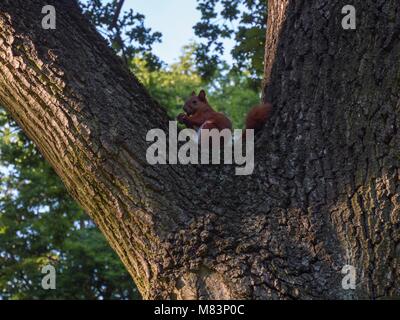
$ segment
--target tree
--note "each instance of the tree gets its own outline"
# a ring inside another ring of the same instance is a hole
[[[129,275],[88,216],[78,207],[67,193],[59,178],[39,153],[33,144],[10,118],[5,111],[0,109],[0,170],[4,169],[0,182],[0,299],[110,299],[139,298],[134,285],[129,279]],[[195,66],[194,56],[195,44],[185,46],[179,61],[169,67],[164,67],[151,72],[146,61],[137,57],[131,65],[135,73],[153,96],[161,101],[173,118],[180,112],[186,95],[194,89],[208,88],[209,98],[214,108],[228,113],[237,127],[241,127],[247,108],[257,102],[257,94],[240,86],[247,78],[221,71],[211,84],[203,83]],[[43,290],[41,283],[43,275],[40,271],[47,264],[55,265],[57,272],[57,290]]]
[[[0,157],[2,174],[0,180],[0,299],[117,299],[138,298],[137,291],[129,276],[91,220],[73,201],[66,193],[64,187],[55,173],[44,160],[33,145],[7,115],[4,110],[0,108]],[[126,12],[122,10],[123,0],[106,2],[89,0],[79,3],[84,13],[106,39],[114,50],[126,63],[134,57],[140,56],[147,70],[157,69],[160,65],[159,59],[151,53],[151,47],[154,42],[160,41],[161,34],[144,27],[144,16],[131,10]],[[43,290],[41,283],[42,275],[40,269],[50,263],[57,267],[57,290]]]
[[[397,2],[354,1],[359,14],[357,31],[342,30],[341,25],[341,2],[279,0],[269,2],[269,26],[267,40],[265,95],[275,106],[274,114],[256,144],[256,167],[253,176],[235,176],[231,166],[188,166],[178,165],[150,166],[146,161],[146,133],[153,128],[167,129],[168,116],[115,56],[80,13],[76,3],[51,1],[59,10],[57,31],[52,33],[39,27],[38,14],[44,1],[5,0],[0,5],[0,100],[48,160],[73,196],[91,216],[121,259],[145,298],[379,298],[399,295],[399,145],[399,60]],[[346,265],[353,265],[358,276],[355,291],[343,290],[341,269]]]
[[[194,90],[198,90],[207,85],[200,77],[196,68],[193,54],[196,44],[189,44],[182,49],[182,53],[177,62],[168,66],[164,66],[156,70],[149,70],[146,61],[139,57],[132,59],[130,66],[133,72],[150,93],[152,97],[162,102],[162,106],[166,109],[169,115],[174,118],[180,113],[184,102],[184,97]]]
[[[0,300],[10,299],[135,299],[139,296],[135,287],[124,267],[90,219],[69,196],[59,178],[38,152],[34,146],[9,118],[4,110],[0,110],[0,251]],[[49,263],[56,268],[56,277],[57,290],[45,290],[40,286],[43,276],[41,269]]]

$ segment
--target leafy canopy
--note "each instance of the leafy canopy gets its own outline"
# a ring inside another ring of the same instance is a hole
[[[109,43],[112,48],[122,57],[127,64],[133,57],[141,56],[144,60],[149,68],[154,69],[158,68],[162,65],[160,59],[152,53],[152,45],[161,42],[162,34],[159,32],[152,32],[152,28],[146,28],[144,22],[145,16],[131,9],[123,12],[122,7],[125,1],[121,0],[104,1],[98,0],[87,0],[85,1],[80,1],[83,12],[97,28],[97,29]]]
[[[195,34],[201,38],[205,39],[205,43],[200,44],[196,52],[197,62],[204,78],[209,79],[217,71],[218,67],[222,62],[221,57],[225,50],[224,41],[228,39],[234,40],[234,45],[231,53],[235,63],[234,69],[241,71],[249,71],[249,79],[253,80],[253,86],[258,86],[263,73],[264,51],[264,47],[266,31],[267,9],[267,0],[197,0],[198,4],[197,8],[201,13],[201,20],[194,26]]]

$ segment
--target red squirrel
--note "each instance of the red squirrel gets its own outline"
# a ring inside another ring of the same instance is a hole
[[[232,129],[232,125],[231,122],[224,114],[214,111],[207,101],[205,90],[201,90],[198,96],[194,91],[185,103],[183,108],[185,112],[178,115],[177,120],[181,123],[185,124],[188,128],[199,129],[213,129],[215,128],[219,130],[228,129]],[[267,102],[252,108],[247,115],[245,123],[245,129],[253,129],[255,133],[261,130],[267,121],[272,111],[272,105]],[[243,134],[245,134],[244,130]]]

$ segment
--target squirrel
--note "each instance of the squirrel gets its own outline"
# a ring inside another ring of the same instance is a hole
[[[184,113],[179,114],[177,117],[178,122],[185,124],[189,128],[197,130],[206,129],[217,129],[220,131],[224,129],[228,129],[232,130],[232,122],[222,113],[214,111],[207,101],[205,90],[201,90],[198,96],[194,91],[186,101],[183,107]],[[272,111],[272,106],[268,101],[252,108],[247,115],[245,122],[245,129],[253,129],[256,133],[260,131],[267,121]],[[245,137],[245,130],[243,133],[243,137]]]

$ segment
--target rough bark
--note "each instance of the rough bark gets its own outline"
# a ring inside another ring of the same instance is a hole
[[[276,104],[276,115],[268,139],[275,145],[273,156],[279,158],[278,176],[287,177],[292,206],[300,208],[302,219],[326,224],[321,231],[333,234],[333,242],[324,241],[322,245],[340,256],[336,263],[355,266],[357,274],[357,290],[348,297],[368,298],[399,297],[400,272],[399,267],[400,251],[400,195],[399,172],[400,149],[399,145],[400,109],[400,40],[400,3],[396,1],[352,1],[357,13],[357,30],[344,30],[340,22],[344,16],[340,11],[349,1],[270,1],[270,25],[266,43],[265,96]]]
[[[75,1],[2,0],[0,4],[0,100],[62,178],[68,190],[95,221],[132,276],[144,298],[210,299],[216,298],[298,299],[303,298],[377,298],[400,295],[400,245],[399,222],[400,205],[399,164],[399,62],[400,45],[397,38],[400,29],[398,1],[354,1],[358,14],[358,30],[350,31],[341,30],[341,2],[331,1],[269,0],[269,26],[267,36],[265,97],[275,105],[274,114],[256,144],[256,171],[250,176],[234,176],[233,166],[192,166],[170,165],[151,166],[146,161],[146,132],[152,128],[167,128],[167,115],[116,57],[80,13]],[[46,4],[55,4],[57,11],[57,30],[41,29],[41,7]],[[341,268],[347,264],[353,265],[357,272],[357,290],[343,290]]]

